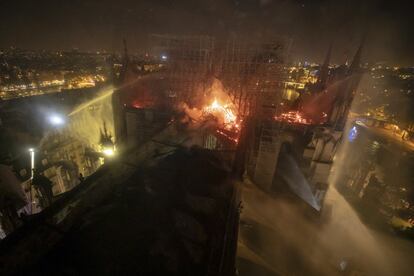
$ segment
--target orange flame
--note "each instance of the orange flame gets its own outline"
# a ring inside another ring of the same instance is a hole
[[[290,123],[297,124],[309,125],[313,123],[312,120],[309,119],[304,117],[304,116],[301,112],[297,111],[288,111],[290,112],[283,113],[278,116],[275,116],[274,119],[278,121],[282,121]]]
[[[231,125],[236,124],[237,118],[237,117],[233,111],[229,104],[227,104],[223,105],[218,102],[216,98],[215,98],[211,105],[208,106],[203,109],[204,112],[213,115],[218,118],[223,120],[224,125]]]
[[[209,105],[204,108],[202,113],[212,115],[217,118],[222,125],[216,132],[227,139],[231,140],[237,144],[238,142],[238,138],[241,127],[241,121],[234,112],[231,104],[222,104],[215,98],[213,102]]]

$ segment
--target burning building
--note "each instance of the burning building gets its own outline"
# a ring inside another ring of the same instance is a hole
[[[361,78],[362,72],[359,67],[362,48],[362,43],[357,51],[350,67],[343,73],[339,72],[335,75],[328,78],[328,71],[330,51],[320,71],[319,78],[308,94],[302,96],[299,100],[300,104],[292,106],[290,110],[277,112],[273,119],[262,120],[262,126],[256,139],[256,150],[257,154],[252,156],[251,169],[251,174],[256,183],[267,191],[286,189],[286,187],[297,196],[306,202],[314,209],[319,211],[322,207],[324,195],[328,187],[328,178],[336,151],[341,141],[345,125],[355,92]]]
[[[190,123],[202,133],[205,147],[211,149],[226,149],[236,151],[234,169],[242,173],[245,168],[252,179],[264,189],[269,191],[281,186],[289,187],[292,192],[310,204],[314,209],[319,210],[323,195],[327,187],[327,179],[335,151],[342,137],[342,133],[351,104],[362,73],[359,68],[362,46],[358,50],[349,68],[335,73],[330,72],[329,64],[332,47],[330,47],[326,58],[320,69],[317,81],[293,103],[288,104],[283,100],[287,81],[287,74],[284,66],[290,49],[290,40],[283,37],[275,37],[252,42],[238,37],[230,37],[223,42],[207,36],[150,35],[151,55],[159,59],[163,66],[161,71],[148,75],[141,75],[134,71],[125,46],[124,62],[113,98],[116,138],[118,147],[139,145],[174,120]],[[282,166],[291,164],[289,175],[279,170],[289,171]],[[296,179],[293,175],[300,175],[300,179]],[[208,128],[204,122],[209,121]]]
[[[315,213],[321,210],[333,157],[342,137],[342,123],[347,114],[357,82],[360,72],[355,76],[352,70],[336,85],[327,86],[323,91],[315,91],[311,97],[291,106],[282,104],[285,85],[284,63],[289,49],[289,42],[278,38],[257,42],[247,42],[239,38],[230,38],[222,43],[207,37],[155,36],[153,48],[158,51],[162,70],[148,74],[138,70],[129,58],[126,46],[120,76],[114,79],[115,88],[111,101],[112,105],[115,139],[104,129],[100,140],[102,148],[116,148],[120,155],[119,162],[109,162],[85,180],[89,185],[82,185],[61,202],[62,206],[52,208],[50,215],[60,218],[51,222],[63,231],[72,231],[80,224],[65,246],[70,249],[53,261],[41,256],[44,252],[33,253],[44,260],[36,269],[48,271],[50,262],[60,268],[83,270],[86,258],[78,258],[74,266],[65,262],[66,252],[79,252],[78,257],[85,253],[83,245],[88,244],[97,249],[103,245],[124,243],[134,239],[139,246],[114,257],[112,248],[103,251],[105,255],[89,254],[98,262],[105,258],[118,261],[120,256],[135,257],[123,271],[141,271],[145,265],[147,270],[176,271],[179,276],[189,267],[193,274],[229,275],[234,272],[239,216],[241,208],[239,181],[245,173],[258,187],[275,197],[286,194]],[[37,227],[35,231],[24,230],[30,243],[20,242],[18,250],[11,248],[14,253],[23,248],[35,248],[41,227]],[[21,270],[20,262],[32,265],[34,261],[26,255],[13,261],[16,266],[4,268]],[[135,259],[137,251],[150,261],[143,265]],[[46,236],[52,241],[55,227],[49,227]],[[100,210],[105,216],[105,228],[100,225]],[[307,107],[313,107],[323,120],[312,114]],[[129,235],[113,235],[113,225],[121,233]],[[101,241],[90,239],[88,235],[104,237]],[[105,270],[109,267],[95,265],[92,269]],[[50,249],[61,238],[56,238],[48,245]],[[112,271],[119,271],[119,266],[113,263]],[[320,102],[326,103],[327,109],[316,109],[323,106]],[[99,211],[91,210],[90,206],[98,206]],[[131,217],[135,228],[130,228]]]

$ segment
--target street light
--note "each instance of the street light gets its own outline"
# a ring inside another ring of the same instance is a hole
[[[34,177],[35,161],[35,149],[33,148],[29,148],[28,150],[30,154],[31,160],[31,176],[30,181],[31,179],[30,188],[30,214],[33,214],[33,204],[34,204],[32,195],[33,181]]]
[[[65,121],[62,116],[61,116],[54,114],[55,115],[51,115],[48,119],[51,124],[57,126],[62,125],[66,122]]]
[[[34,176],[35,162],[35,152],[34,148],[29,148],[30,155],[31,159],[31,178],[32,180]]]
[[[114,155],[114,150],[110,148],[106,148],[102,150],[103,154],[109,157]]]

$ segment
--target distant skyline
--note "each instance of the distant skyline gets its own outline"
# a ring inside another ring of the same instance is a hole
[[[147,1],[119,0],[115,1],[103,0],[73,0],[69,1],[57,0],[15,0],[0,2],[0,47],[16,46],[25,49],[60,49],[65,50],[75,48],[92,51],[101,50],[113,51],[122,49],[122,38],[126,37],[131,51],[145,49],[147,34],[154,33],[200,34],[223,36],[233,33],[245,36],[276,35],[287,35],[293,39],[292,60],[309,60],[319,62],[323,60],[330,43],[334,42],[333,63],[343,63],[352,57],[364,33],[368,33],[367,41],[363,57],[363,62],[386,62],[391,64],[414,65],[414,18],[412,14],[414,2],[406,0],[395,1],[377,0],[349,0],[345,1],[331,0],[157,0]]]

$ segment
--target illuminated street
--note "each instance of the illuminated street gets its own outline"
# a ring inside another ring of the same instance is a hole
[[[410,151],[414,152],[414,142],[401,139],[401,136],[395,133],[393,130],[381,128],[369,127],[365,126],[368,130],[373,132],[373,134],[386,139],[387,140],[391,141],[392,144],[395,144],[404,149]]]

